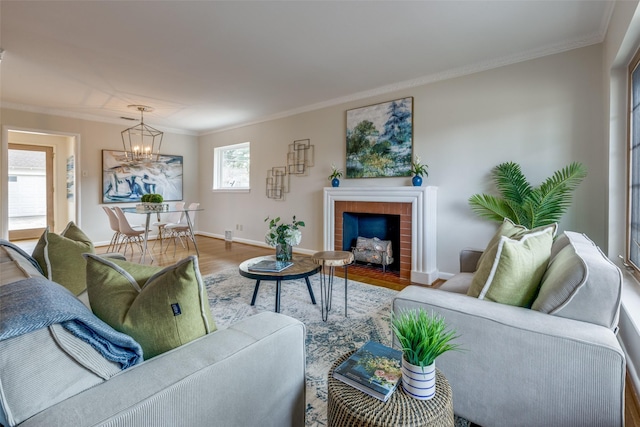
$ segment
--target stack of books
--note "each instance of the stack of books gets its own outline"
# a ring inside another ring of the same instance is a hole
[[[260,272],[279,272],[284,270],[294,264],[292,262],[286,261],[282,261],[262,260],[248,267],[249,271]]]
[[[333,377],[362,391],[376,398],[386,402],[397,387],[401,377],[401,368],[402,352],[374,341],[368,341],[345,361],[334,370]]]

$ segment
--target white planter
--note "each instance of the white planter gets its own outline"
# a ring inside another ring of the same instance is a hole
[[[402,372],[402,386],[405,392],[412,397],[422,400],[427,400],[433,398],[436,392],[436,373],[435,362],[428,366],[422,367],[410,364],[403,357],[401,370]]]
[[[136,205],[136,210],[139,212],[160,212],[167,211],[168,209],[168,204],[162,203],[158,203],[144,202]]]

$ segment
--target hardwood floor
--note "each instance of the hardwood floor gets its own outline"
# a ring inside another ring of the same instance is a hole
[[[629,376],[628,372],[627,372],[625,384],[626,384],[625,391],[625,427],[640,427],[640,406],[637,392],[634,387]]]
[[[259,256],[270,255],[274,253],[273,249],[232,242],[201,236],[197,236],[198,247],[200,252],[199,261],[200,272],[204,275],[212,274],[228,268],[237,268],[240,263],[247,259]],[[374,277],[364,274],[362,268],[354,267],[348,267],[349,279],[397,290],[401,290],[410,283],[400,280],[392,275],[378,275]],[[175,257],[173,243],[169,243],[169,247],[164,246],[161,252],[159,242],[150,242],[149,246],[155,259],[152,265],[167,266],[195,252],[192,245],[190,251],[184,250],[178,242],[176,249]],[[640,406],[638,402],[638,395],[627,373],[625,395],[625,427],[640,427]],[[33,241],[15,242],[30,254],[37,242]],[[130,250],[127,250],[127,259],[136,262],[140,262],[140,253],[136,250],[132,258]],[[95,249],[97,253],[105,253],[108,247],[99,247]],[[342,268],[335,271],[339,277],[342,273]],[[145,264],[151,264],[148,256]]]

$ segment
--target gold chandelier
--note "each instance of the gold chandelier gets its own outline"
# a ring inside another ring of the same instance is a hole
[[[132,108],[140,111],[141,117],[139,124],[121,132],[124,150],[126,154],[127,159],[133,161],[158,161],[160,154],[160,149],[163,136],[163,132],[145,124],[143,117],[144,112],[152,112],[154,108],[143,105],[129,105],[128,108]]]

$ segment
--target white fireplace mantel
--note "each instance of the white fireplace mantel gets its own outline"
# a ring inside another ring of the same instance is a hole
[[[412,241],[411,282],[430,285],[437,279],[439,274],[436,264],[437,237],[436,232],[436,217],[437,187],[430,186],[422,187],[414,187],[406,186],[402,187],[324,187],[324,250],[335,250],[335,226],[334,221],[336,201],[388,202],[393,203],[412,203]]]

